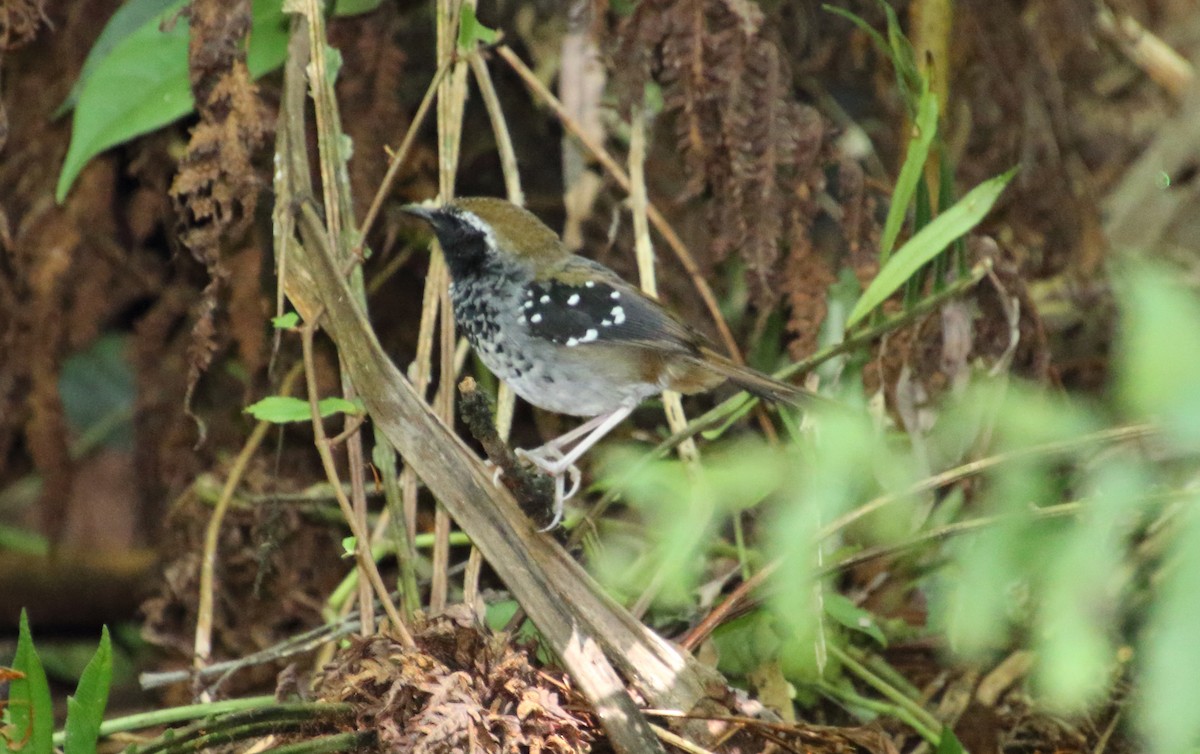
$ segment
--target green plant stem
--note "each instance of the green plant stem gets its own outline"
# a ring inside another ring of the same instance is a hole
[[[279,703],[272,698],[269,704],[253,709],[231,712],[214,719],[207,717],[183,729],[169,732],[133,750],[137,754],[152,754],[169,751],[173,754],[185,751],[199,751],[208,746],[309,725],[319,721],[330,721],[347,717],[354,713],[350,704],[314,703]]]
[[[373,731],[362,731],[356,732],[339,734],[286,744],[266,750],[263,754],[330,754],[336,752],[352,752],[364,750],[375,742],[377,734]]]
[[[879,714],[894,717],[910,727],[924,739],[935,746],[940,742],[940,726],[936,729],[930,729],[919,720],[914,718],[908,710],[882,701],[865,697],[848,688],[837,687],[823,681],[819,686],[820,690],[829,696],[848,704],[855,705]]]
[[[220,746],[273,734],[296,731],[308,722],[297,720],[267,720],[226,727],[192,736],[184,740],[172,737],[168,739],[157,739],[147,747],[134,746],[127,749],[128,754],[186,754],[190,752],[205,752],[216,746]]]
[[[901,693],[911,699],[921,699],[921,692],[906,678],[882,656],[863,651],[852,645],[847,645],[847,651],[873,672],[877,674]]]
[[[869,685],[900,708],[906,711],[913,720],[909,722],[921,735],[935,745],[939,742],[942,723],[920,705],[902,693],[881,677],[866,667],[835,643],[830,643],[828,647],[830,654],[837,658],[844,666]],[[913,725],[913,721],[918,722],[918,725]]]
[[[980,529],[1013,519],[1014,515],[978,517],[941,526],[899,542],[867,549],[836,562],[819,568],[814,574],[814,578],[821,578],[871,560],[903,552],[923,545]],[[1083,508],[1083,502],[1076,501],[1042,507],[1028,512],[1029,519],[1040,520],[1064,517],[1078,514]]]
[[[176,723],[214,715],[265,708],[279,703],[272,694],[238,699],[234,699],[204,704],[196,704],[136,714],[104,721],[99,728],[101,737],[117,733]],[[65,731],[55,732],[53,741],[56,746],[62,746],[65,741]]]

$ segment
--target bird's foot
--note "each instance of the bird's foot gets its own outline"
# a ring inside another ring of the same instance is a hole
[[[555,485],[554,513],[552,522],[540,531],[548,531],[557,527],[563,519],[565,501],[573,497],[581,487],[582,475],[577,466],[569,462],[563,464],[564,456],[558,448],[548,445],[532,450],[519,449],[515,451],[518,457],[529,462],[535,467],[552,477]],[[569,490],[564,488],[567,477],[571,482]]]
[[[551,446],[544,446],[531,450],[517,449],[515,453],[517,457],[528,461],[535,467],[559,481],[566,475],[571,481],[570,490],[561,496],[563,500],[571,499],[580,489],[582,477],[580,470],[574,463],[564,463],[564,457],[561,451]]]

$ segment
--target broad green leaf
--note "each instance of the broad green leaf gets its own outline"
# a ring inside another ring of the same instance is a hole
[[[288,329],[296,327],[300,321],[299,314],[293,311],[284,314],[271,319],[272,326],[276,329]]]
[[[495,43],[498,38],[496,31],[480,23],[477,18],[474,7],[467,3],[461,5],[458,41],[459,49],[466,51],[474,50],[478,43],[486,45]]]
[[[278,424],[311,420],[311,413],[308,401],[294,397],[282,396],[269,396],[246,408],[245,411],[260,421],[266,421]],[[331,397],[318,401],[319,414],[324,418],[339,413],[358,415],[364,411],[358,403],[341,398]]]
[[[937,133],[938,107],[936,96],[926,87],[921,95],[915,125],[916,133],[909,143],[905,160],[898,177],[881,237],[879,259],[882,267],[888,261],[907,214],[908,208],[922,176],[932,143]]]
[[[71,142],[56,188],[56,200],[62,202],[79,173],[92,157],[113,146],[166,125],[191,112],[194,107],[187,71],[188,28],[185,17],[176,15],[185,2],[179,0],[154,16],[120,40],[97,65],[84,82],[75,109]],[[286,55],[287,29],[279,0],[253,0],[253,24],[247,56],[247,66],[255,78],[279,66]]]
[[[32,641],[26,611],[21,611],[17,649],[12,668],[25,676],[11,681],[7,708],[10,722],[3,741],[6,752],[27,752],[34,754],[52,751],[52,741],[54,724],[52,703],[48,684],[42,664]]]
[[[113,654],[107,626],[102,629],[102,636],[97,651],[82,673],[74,696],[68,698],[68,709],[65,727],[65,754],[94,754],[105,709],[107,705],[113,672]]]
[[[54,114],[54,118],[60,117],[75,106],[84,85],[103,59],[124,39],[152,19],[161,17],[163,11],[173,5],[178,5],[175,0],[127,0],[112,16],[90,50],[78,78],[67,97]]]
[[[1012,169],[981,184],[919,231],[892,256],[857,302],[849,318],[847,328],[853,327],[902,286],[915,273],[959,238],[976,226],[988,213],[1016,172]]]

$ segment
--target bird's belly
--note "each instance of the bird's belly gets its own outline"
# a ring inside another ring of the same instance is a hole
[[[499,354],[480,348],[480,357],[492,372],[508,383],[517,395],[533,405],[552,412],[575,416],[593,416],[608,412],[622,406],[633,406],[661,390],[655,384],[628,380],[628,375],[614,374],[611,366],[597,360],[594,355],[582,354],[583,358],[577,358],[575,354],[556,346],[554,352],[541,357],[512,358],[506,353]]]

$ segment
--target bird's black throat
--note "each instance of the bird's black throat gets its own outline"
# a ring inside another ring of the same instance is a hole
[[[464,280],[480,275],[491,254],[486,236],[477,229],[456,216],[445,214],[438,214],[430,218],[443,252],[451,277],[455,280]]]

